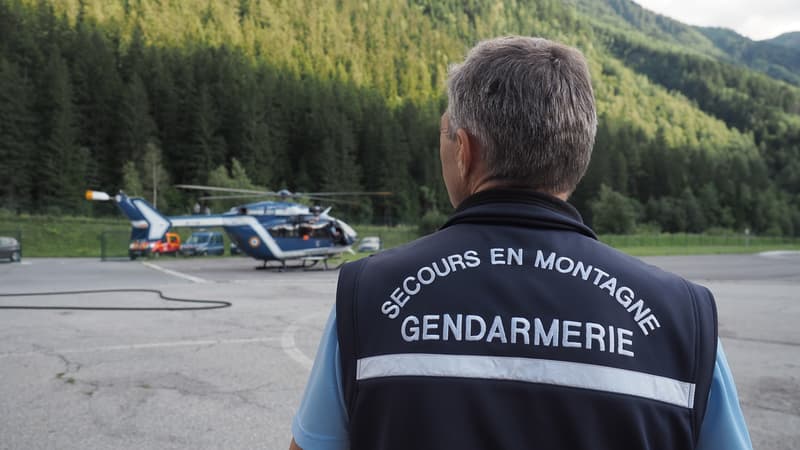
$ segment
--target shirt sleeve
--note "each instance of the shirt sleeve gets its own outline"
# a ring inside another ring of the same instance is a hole
[[[740,406],[735,384],[732,376],[720,341],[718,341],[717,354],[711,387],[705,416],[701,427],[697,450],[752,450],[752,445],[747,427]]]
[[[302,401],[292,423],[292,434],[297,444],[304,450],[345,450],[349,448],[349,442],[347,430],[347,416],[342,388],[342,373],[334,307],[327,321]]]

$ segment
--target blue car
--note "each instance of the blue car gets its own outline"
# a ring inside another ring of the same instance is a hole
[[[224,242],[222,233],[218,232],[205,232],[194,232],[185,243],[180,246],[180,253],[185,256],[224,255]]]

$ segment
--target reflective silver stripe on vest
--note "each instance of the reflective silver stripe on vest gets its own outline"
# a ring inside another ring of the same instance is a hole
[[[589,364],[542,359],[490,356],[434,354],[412,354],[393,354],[362,358],[357,361],[357,380],[396,376],[451,377],[508,380],[564,386],[630,395],[659,401],[691,409],[694,405],[695,384],[664,377],[629,370]]]

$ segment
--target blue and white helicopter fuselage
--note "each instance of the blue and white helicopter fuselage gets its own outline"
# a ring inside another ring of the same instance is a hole
[[[122,192],[112,197],[103,192],[87,191],[86,198],[90,200],[113,200],[132,223],[131,240],[159,241],[171,228],[182,227],[199,228],[222,227],[241,251],[254,258],[265,262],[301,259],[323,259],[349,250],[357,236],[355,230],[344,222],[328,215],[329,208],[324,211],[313,209],[298,203],[272,201],[264,201],[238,206],[223,214],[209,215],[164,216],[143,198],[129,197]]]

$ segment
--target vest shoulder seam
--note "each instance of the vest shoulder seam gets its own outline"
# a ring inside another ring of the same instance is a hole
[[[694,326],[692,331],[694,343],[694,353],[692,373],[692,377],[695,382],[699,381],[699,375],[698,371],[700,366],[700,359],[702,356],[701,345],[702,347],[701,339],[700,326],[703,326],[700,322],[700,315],[698,301],[693,288],[686,279],[681,278],[682,281],[689,294],[692,305],[692,311],[694,319]],[[692,418],[691,423],[693,436],[696,441],[699,436],[699,431],[700,419],[697,413],[697,408],[691,411]],[[697,391],[693,392],[697,404]]]

